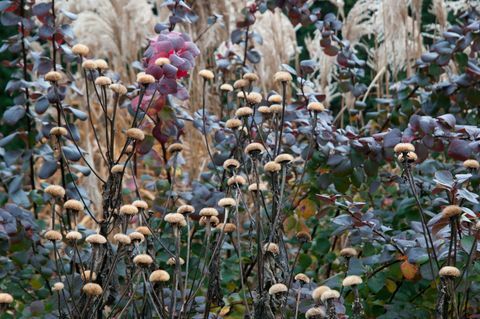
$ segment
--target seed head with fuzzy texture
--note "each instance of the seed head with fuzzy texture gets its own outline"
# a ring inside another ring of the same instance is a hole
[[[406,161],[409,163],[413,163],[417,161],[418,157],[416,153],[411,151],[406,154]],[[397,158],[400,163],[401,161],[401,163],[405,162],[405,157],[403,153],[400,153]]]
[[[56,136],[58,137],[63,136],[67,136],[68,134],[68,130],[66,128],[62,127],[52,127],[50,130],[49,134],[52,136]]]
[[[153,283],[162,282],[166,282],[170,280],[170,276],[169,273],[164,270],[156,270],[152,272],[149,277],[149,281]]]
[[[84,282],[88,282],[95,281],[97,279],[97,275],[96,273],[91,271],[92,270],[86,270],[83,272],[81,272],[81,277]]]
[[[309,308],[305,314],[305,318],[308,319],[319,319],[324,318],[326,314],[323,308],[317,307],[311,307],[313,308]]]
[[[96,67],[97,69],[104,70],[108,69],[108,63],[103,59],[96,59],[95,61]]]
[[[137,74],[137,82],[141,84],[146,85],[150,84],[155,83],[155,79],[152,75],[144,73],[145,72],[141,72]]]
[[[331,290],[328,286],[320,286],[316,288],[315,288],[312,293],[312,299],[316,302],[318,303],[321,299],[324,293]]]
[[[144,235],[145,236],[151,236],[152,234],[152,233],[149,227],[145,226],[138,226],[136,229],[136,231]]]
[[[151,256],[146,254],[139,254],[133,258],[133,262],[138,266],[148,266],[152,264],[153,262],[153,260]]]
[[[46,239],[53,242],[62,240],[62,234],[60,232],[53,230],[48,230],[44,235],[45,239]]]
[[[261,94],[256,92],[250,92],[247,96],[246,98],[249,103],[254,104],[259,104],[262,100],[263,98]]]
[[[356,286],[362,284],[362,278],[359,276],[354,275],[350,275],[350,276],[345,277],[342,283],[343,286],[345,287]]]
[[[244,79],[240,79],[236,81],[235,80],[233,87],[236,89],[244,88],[248,86],[249,85],[249,81]]]
[[[111,79],[105,76],[100,76],[95,79],[95,84],[99,86],[108,86],[112,84],[112,83]]]
[[[59,292],[64,289],[64,284],[61,282],[56,282],[52,287],[52,291]]]
[[[143,200],[136,200],[131,204],[136,207],[138,208],[136,209],[141,209],[145,210],[148,209],[148,203]]]
[[[323,112],[325,109],[324,105],[322,103],[318,102],[310,102],[307,107],[307,108],[309,111],[318,112]]]
[[[109,86],[110,90],[111,90],[115,93],[119,95],[124,95],[128,92],[127,88],[123,85],[118,83],[114,83]]]
[[[84,207],[83,203],[80,201],[73,199],[69,199],[71,200],[67,200],[64,204],[64,208],[67,209],[78,212],[83,211]]]
[[[269,242],[271,243],[268,243],[264,244],[264,251],[267,252],[271,253],[275,255],[278,255],[280,251],[279,246],[275,243]]]
[[[101,286],[95,283],[88,283],[83,286],[82,291],[86,294],[90,296],[98,296],[102,294],[103,292],[103,290]]]
[[[7,293],[0,293],[0,304],[9,304],[13,303],[14,299],[13,299],[12,295],[11,295]]]
[[[250,192],[263,191],[267,190],[267,188],[265,184],[264,183],[260,183],[260,185],[256,183],[253,183],[248,186],[248,189]]]
[[[125,215],[134,215],[138,214],[138,209],[137,207],[133,205],[128,204],[120,207],[120,211],[119,209],[120,214]]]
[[[65,196],[65,190],[62,186],[58,185],[50,185],[45,188],[45,193],[49,194],[50,196],[55,197],[61,198]]]
[[[251,156],[260,154],[261,153],[265,151],[265,149],[263,145],[259,143],[254,142],[249,144],[245,147],[245,153]]]
[[[439,274],[440,277],[449,277],[453,278],[460,277],[461,273],[459,269],[455,267],[451,266],[445,266],[440,269]]]
[[[230,129],[237,129],[242,126],[242,121],[238,119],[234,118],[226,121],[225,126]]]
[[[80,232],[76,231],[71,231],[66,234],[66,239],[73,242],[74,241],[78,241],[82,239],[82,236]]]
[[[310,278],[306,275],[302,273],[297,274],[294,278],[297,281],[299,281],[303,283],[308,283],[310,282]]]
[[[480,166],[479,162],[476,160],[472,159],[468,159],[463,162],[463,166],[466,168],[473,169],[478,169]]]
[[[280,71],[274,74],[274,82],[288,82],[292,81],[292,75],[289,73],[284,71]]]
[[[105,244],[107,241],[105,237],[103,235],[99,234],[91,234],[93,235],[89,235],[86,239],[86,243],[87,242],[93,245],[98,245]]]
[[[281,165],[274,161],[269,161],[264,165],[264,169],[266,172],[273,173],[279,172],[281,169]]]
[[[227,185],[230,186],[236,186],[241,187],[239,186],[245,185],[246,181],[246,180],[243,176],[239,175],[237,175],[230,177],[227,181]]]
[[[174,257],[170,257],[167,261],[167,265],[171,266],[176,265],[176,258]],[[183,258],[179,257],[179,261],[180,265],[183,265],[185,262]]]
[[[134,231],[135,232],[132,232],[128,235],[132,242],[133,240],[134,244],[136,242],[143,242],[145,239],[144,235],[138,232]]]
[[[358,255],[358,251],[357,253],[356,249],[349,247],[345,248],[344,248],[340,251],[340,255],[344,257],[351,258],[349,257],[354,257]]]
[[[181,227],[182,225],[186,223],[185,216],[179,213],[167,213],[164,218],[165,222],[169,223],[169,224]]]
[[[230,92],[232,92],[234,88],[233,87],[233,86],[227,83],[225,83],[221,85],[220,88],[221,91]]]
[[[275,158],[275,162],[281,164],[287,164],[293,161],[293,156],[289,154],[283,153],[284,154],[280,154]]]
[[[240,108],[236,110],[235,115],[240,118],[245,117],[251,116],[253,113],[253,109],[249,107],[240,107]]]
[[[122,233],[118,233],[114,235],[114,240],[118,242],[120,244],[125,245],[129,245],[131,242],[131,238],[129,236]]]
[[[444,218],[448,218],[457,216],[461,214],[462,212],[462,208],[457,205],[448,205],[450,206],[446,206],[442,211],[442,215]]]
[[[415,147],[410,143],[399,143],[395,145],[394,150],[395,153],[402,153],[413,152],[415,151]]]
[[[170,64],[171,62],[168,58],[164,57],[160,57],[155,60],[155,65],[160,66],[167,65],[165,64]]]
[[[254,82],[259,80],[258,74],[257,76],[255,73],[248,72],[243,75],[243,79],[250,81],[250,82]]]
[[[218,201],[218,206],[223,207],[232,207],[236,205],[236,200],[234,198],[226,197],[228,198],[223,198]]]
[[[235,224],[231,223],[219,223],[216,227],[217,229],[222,230],[226,233],[231,233],[235,231],[237,229]]]
[[[219,217],[213,216],[202,216],[199,221],[199,224],[202,226],[206,226],[208,220],[209,225],[213,226],[211,227],[216,227],[219,223],[220,222],[218,218]]]
[[[281,113],[283,108],[282,105],[278,104],[272,104],[269,108],[271,112],[272,113],[276,114]]]
[[[336,290],[329,290],[322,294],[321,299],[323,301],[325,301],[331,299],[338,299],[340,297],[340,293]]]
[[[235,159],[228,159],[224,161],[223,166],[225,170],[227,170],[238,169],[240,165],[239,161]]]
[[[114,174],[118,174],[123,172],[125,168],[125,165],[118,164],[114,165],[111,169],[111,173]]]
[[[45,74],[45,80],[51,82],[57,82],[61,80],[62,76],[60,72],[55,71],[51,71]]]
[[[297,240],[302,243],[306,243],[311,241],[312,239],[311,234],[305,231],[301,231],[296,234],[296,236]]]
[[[218,216],[219,213],[218,212],[215,208],[211,207],[206,207],[202,209],[201,209],[199,213],[200,216],[212,217],[213,216]]]
[[[80,44],[75,44],[72,48],[72,52],[77,55],[84,56],[88,55],[89,51],[89,49],[86,45],[82,44],[78,43]]]
[[[280,293],[284,293],[288,291],[288,289],[286,285],[282,283],[278,283],[273,285],[269,288],[269,291],[268,291],[270,295],[274,295]]]
[[[195,212],[195,210],[193,206],[189,205],[182,205],[177,209],[177,213],[182,214],[190,214]]]
[[[200,71],[199,74],[205,81],[210,80],[212,80],[214,77],[214,73],[212,71],[205,69],[204,69]]]
[[[97,68],[97,65],[95,61],[91,60],[86,60],[82,62],[82,68],[88,70],[92,70]]]
[[[282,102],[282,96],[278,94],[273,94],[268,97],[268,102],[278,104]]]
[[[258,112],[264,115],[267,115],[271,113],[271,111],[269,107],[267,106],[261,106],[258,108]]]
[[[145,136],[144,132],[140,129],[136,128],[131,128],[126,131],[126,133],[127,137],[131,138],[131,139],[139,141],[143,141],[145,137]]]
[[[183,144],[179,143],[173,143],[167,148],[167,152],[171,154],[175,154],[176,153],[181,152],[185,149],[184,148]]]

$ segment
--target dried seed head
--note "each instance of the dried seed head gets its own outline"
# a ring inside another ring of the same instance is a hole
[[[82,236],[80,232],[76,231],[71,231],[66,234],[66,239],[72,241],[78,241],[82,239]]]
[[[282,96],[278,94],[273,94],[269,96],[268,101],[268,102],[278,104],[282,102]]]
[[[232,223],[219,223],[216,227],[217,229],[222,230],[222,228],[225,233],[231,233],[237,230],[236,225]]]
[[[138,232],[134,231],[135,232],[132,232],[128,235],[132,242],[136,243],[143,242],[145,239],[144,235]]]
[[[69,199],[71,200],[67,200],[64,204],[64,208],[67,209],[69,209],[78,212],[83,211],[84,207],[83,203],[80,201],[73,199]]]
[[[207,225],[207,221],[212,227],[216,227],[219,223],[220,222],[218,218],[219,217],[213,216],[202,216],[199,221],[199,223],[201,226],[205,226]]]
[[[269,108],[271,112],[272,113],[277,114],[281,113],[283,108],[282,105],[278,104],[272,104]]]
[[[111,84],[109,87],[113,92],[118,94],[119,95],[124,95],[128,92],[127,88],[123,85],[118,83],[113,83],[115,84]]]
[[[133,262],[138,266],[148,266],[152,264],[153,262],[153,261],[152,257],[146,254],[139,254],[133,258]]]
[[[97,59],[93,62],[95,62],[96,66],[97,69],[104,70],[108,69],[108,63],[103,59]]]
[[[236,89],[244,88],[248,86],[249,85],[249,81],[244,79],[240,79],[236,81],[235,80],[233,87]]]
[[[321,297],[321,299],[324,303],[327,300],[334,299],[338,299],[340,297],[340,293],[336,290],[329,290],[325,292],[324,292]]]
[[[46,239],[53,242],[62,240],[62,234],[60,232],[53,230],[48,230],[44,235],[45,239]]]
[[[293,161],[293,156],[289,154],[283,153],[284,154],[280,154],[275,158],[275,162],[281,164],[287,164]]]
[[[317,303],[320,301],[324,293],[331,290],[328,286],[318,286],[320,287],[315,288],[312,293],[312,299]]]
[[[123,172],[125,168],[125,166],[120,164],[116,164],[118,165],[114,165],[111,169],[111,173],[114,174],[118,174]]]
[[[310,282],[310,278],[306,275],[302,273],[297,274],[294,278],[297,281],[299,281],[303,283],[308,283]]]
[[[137,82],[141,84],[146,85],[150,84],[155,83],[155,78],[151,75],[144,72],[141,72],[137,74]]]
[[[232,207],[236,205],[236,200],[233,198],[232,198],[226,197],[228,198],[223,198],[218,201],[218,206],[223,207]]]
[[[220,86],[220,90],[228,92],[232,92],[234,88],[233,87],[233,86],[227,83],[225,83]]]
[[[238,169],[240,165],[239,161],[235,159],[228,159],[224,161],[223,166],[225,170],[227,170]]]
[[[170,257],[167,261],[167,265],[171,266],[176,265],[176,258],[174,257]],[[180,265],[183,265],[185,262],[183,258],[179,257],[179,261]]]
[[[6,293],[0,293],[0,304],[9,304],[13,303],[14,299],[13,298],[10,294]]]
[[[440,277],[449,277],[453,278],[460,277],[461,273],[459,269],[455,267],[451,266],[444,266],[446,267],[442,267],[439,272]]]
[[[65,190],[62,186],[58,185],[50,185],[45,188],[45,193],[49,194],[50,196],[55,197],[61,198],[65,196]]]
[[[142,200],[136,200],[131,204],[136,207],[138,208],[136,209],[144,209],[144,210],[148,209],[148,205],[147,202],[146,202]]]
[[[235,113],[236,116],[240,118],[245,117],[251,116],[253,113],[253,109],[249,107],[242,107],[238,109],[237,109]]]
[[[96,273],[91,271],[92,270],[86,270],[83,272],[81,272],[81,277],[84,282],[89,282],[94,281],[98,278],[97,277]]]
[[[128,145],[125,149],[125,153],[127,154],[131,154],[133,151],[133,147],[132,145]]]
[[[173,143],[167,148],[167,152],[171,154],[174,154],[178,152],[182,152],[184,148],[183,144],[179,143]]]
[[[131,128],[126,131],[126,133],[127,137],[131,138],[131,139],[139,141],[143,141],[145,137],[145,136],[144,132],[140,129],[136,128]]]
[[[153,283],[162,282],[166,282],[170,280],[170,276],[169,273],[164,270],[154,270],[149,277],[149,281]]]
[[[306,313],[305,314],[305,318],[308,319],[320,319],[325,317],[326,315],[325,311],[322,308],[318,307],[313,307],[309,309],[308,309]]]
[[[253,183],[249,185],[248,189],[250,192],[254,192],[259,191],[257,190],[264,191],[268,189],[264,183],[260,183],[260,185],[256,183]]]
[[[342,283],[343,286],[346,287],[359,285],[363,282],[361,277],[359,276],[354,275],[350,275],[345,278],[344,279]]]
[[[399,144],[395,145],[394,150],[395,153],[402,153],[413,152],[415,151],[415,147],[410,143],[397,143]]]
[[[133,205],[128,204],[120,207],[120,211],[119,209],[120,214],[125,215],[134,215],[138,214],[138,209],[137,207]]]
[[[264,115],[267,115],[271,113],[271,111],[269,107],[267,106],[261,106],[258,108],[258,112]]]
[[[231,177],[227,180],[227,185],[230,186],[237,186],[239,187],[246,184],[246,181],[244,177],[240,175],[236,175]]]
[[[189,214],[194,213],[195,210],[193,206],[189,205],[182,205],[177,209],[177,213],[182,214]]]
[[[214,77],[214,73],[212,71],[205,69],[204,69],[200,71],[199,74],[205,81],[210,80],[212,80]]]
[[[280,293],[284,293],[288,291],[288,289],[286,285],[281,283],[279,283],[272,285],[269,289],[269,293],[270,295],[274,295]]]
[[[67,136],[68,134],[68,132],[66,128],[62,127],[52,127],[50,131],[50,135],[53,136],[58,136],[56,137],[63,136]]]
[[[103,235],[97,234],[91,234],[93,235],[89,235],[86,239],[86,243],[87,242],[93,245],[99,245],[104,244],[108,241],[106,239]]]
[[[356,257],[358,255],[358,251],[357,253],[356,249],[349,247],[345,248],[344,248],[340,251],[340,255],[344,257],[350,258],[351,257]]]
[[[288,82],[292,81],[292,75],[289,73],[284,71],[280,71],[274,74],[274,82]]]
[[[77,55],[84,56],[88,55],[89,51],[89,49],[86,45],[82,44],[78,43],[80,44],[75,44],[72,48],[72,52]]]
[[[165,222],[170,223],[168,224],[174,225],[180,227],[182,227],[182,225],[186,224],[185,216],[179,213],[167,213],[164,218]]]
[[[418,157],[416,153],[411,151],[406,154],[406,162],[411,163],[413,163],[417,161]],[[403,163],[404,161],[405,163],[405,158],[404,153],[400,153],[397,158],[399,162]]]
[[[243,75],[243,79],[247,80],[251,82],[253,82],[258,81],[259,77],[254,73],[248,72]]]
[[[310,242],[312,239],[311,234],[305,231],[301,231],[296,234],[296,236],[297,240],[302,243]]]
[[[307,107],[307,110],[315,112],[323,112],[325,109],[324,105],[322,103],[318,102],[310,102]]]
[[[168,64],[170,64],[171,63],[169,59],[165,57],[160,57],[155,60],[155,64],[158,66],[162,66]]]
[[[246,98],[249,103],[254,104],[259,104],[262,100],[263,98],[261,94],[256,92],[250,92],[247,96]]]
[[[83,68],[87,70],[92,70],[97,68],[97,63],[96,65],[95,61],[91,60],[86,60],[82,62],[82,68]]]
[[[266,172],[273,173],[279,172],[281,169],[281,165],[274,161],[269,161],[264,165],[264,169]]]
[[[234,118],[235,119],[230,119],[226,121],[225,126],[230,129],[235,129],[239,128],[242,124],[242,121],[238,119]]]
[[[448,205],[450,206],[446,206],[442,211],[442,215],[444,218],[448,218],[460,215],[462,212],[462,208],[457,205]]]
[[[245,147],[245,153],[251,156],[254,156],[259,154],[265,151],[265,149],[263,145],[259,143],[254,142],[249,144]]]
[[[112,84],[112,82],[110,78],[105,76],[100,76],[95,79],[95,84],[99,86],[108,86]]]
[[[58,82],[62,77],[61,73],[56,71],[51,71],[45,74],[45,80],[51,82]]]
[[[463,162],[463,166],[466,168],[474,169],[478,169],[480,166],[479,162],[476,160],[472,159],[468,159]]]
[[[114,235],[114,240],[115,240],[120,244],[125,245],[129,245],[131,242],[131,238],[129,236],[122,233],[118,233]]]
[[[271,243],[268,243],[264,244],[263,248],[265,252],[267,252],[271,253],[275,255],[278,255],[280,251],[279,248],[279,246],[275,243],[269,242]]]
[[[144,235],[145,236],[151,236],[152,234],[152,233],[149,227],[145,226],[138,226],[136,229],[136,231]]]
[[[215,208],[210,207],[206,207],[206,208],[201,209],[199,213],[200,216],[212,217],[213,216],[218,216],[219,213],[218,212]]]
[[[52,291],[59,292],[64,289],[64,284],[61,282],[56,282],[52,287]]]
[[[103,292],[103,290],[101,286],[95,283],[88,283],[84,285],[82,289],[84,293],[90,296],[100,296]]]

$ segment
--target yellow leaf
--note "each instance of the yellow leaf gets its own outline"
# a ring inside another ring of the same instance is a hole
[[[409,263],[408,260],[405,260],[400,266],[402,273],[405,279],[410,280],[412,280],[416,275],[418,271],[418,266],[414,264]]]
[[[389,292],[392,293],[396,290],[397,286],[395,282],[393,280],[387,279],[386,282],[386,287]]]
[[[317,208],[314,202],[308,199],[302,199],[296,209],[296,212],[298,216],[305,218],[305,219],[315,215],[317,210]]]
[[[230,306],[224,306],[221,310],[219,314],[220,316],[224,316],[228,314],[230,311]]]

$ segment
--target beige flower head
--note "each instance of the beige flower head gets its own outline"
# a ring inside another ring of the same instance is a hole
[[[112,84],[112,82],[110,78],[105,76],[100,76],[95,79],[95,84],[99,86],[108,86]]]
[[[289,73],[284,71],[280,71],[274,74],[274,82],[288,82],[292,81],[292,75]]]
[[[58,137],[63,136],[67,136],[68,134],[68,130],[66,128],[57,126],[59,127],[52,127],[50,130],[49,134],[52,136],[56,136]]]
[[[143,266],[145,267],[151,265],[153,262],[153,260],[151,256],[146,254],[139,254],[133,258],[133,262],[138,266]]]
[[[179,213],[167,213],[164,218],[165,222],[170,223],[168,224],[174,225],[180,227],[182,227],[182,225],[186,224],[185,216]]]
[[[100,296],[103,292],[103,290],[101,286],[95,283],[88,283],[84,285],[82,289],[85,294],[91,296]]]
[[[275,243],[269,242],[271,243],[266,243],[263,248],[265,252],[268,252],[275,255],[278,255],[280,252],[279,246]]]
[[[170,154],[174,154],[180,152],[181,152],[185,149],[184,148],[183,144],[179,143],[173,143],[167,148],[167,152]]]
[[[251,82],[254,82],[259,80],[258,74],[257,76],[256,74],[251,72],[248,72],[243,75],[243,79],[247,80]]]
[[[170,257],[167,261],[167,265],[171,266],[176,265],[176,258],[174,257]],[[185,263],[185,262],[183,258],[179,257],[179,261],[180,265],[186,264]]]
[[[299,282],[308,284],[310,282],[310,278],[308,276],[303,273],[301,273],[297,274],[294,278],[296,281],[300,281]]]
[[[256,192],[260,190],[261,191],[265,191],[267,190],[267,186],[263,183],[257,184],[258,183],[253,183],[248,186],[248,191],[252,192]]]
[[[264,166],[264,170],[269,173],[275,173],[280,171],[281,169],[281,165],[274,161],[268,161]]]
[[[324,302],[331,299],[338,299],[340,297],[340,293],[336,290],[329,290],[325,292],[324,292],[321,297],[321,300]]]
[[[224,161],[223,166],[225,170],[229,170],[238,169],[240,166],[240,164],[238,160],[234,159],[228,159]]]
[[[169,273],[164,270],[156,270],[152,272],[149,277],[149,281],[153,283],[162,282],[166,282],[170,280],[170,276]]]
[[[193,206],[189,205],[182,205],[177,209],[177,213],[182,214],[190,214],[195,212],[195,210]]]
[[[226,233],[231,233],[236,231],[236,225],[232,223],[219,223],[216,227],[218,230],[222,230]]]
[[[144,235],[145,236],[151,236],[152,234],[152,233],[149,227],[145,226],[138,226],[136,229],[136,231]]]
[[[53,197],[61,198],[65,196],[65,190],[62,186],[58,185],[50,185],[45,188],[45,193],[46,193]]]
[[[13,299],[12,295],[11,295],[7,293],[0,293],[0,304],[9,304],[13,303],[14,299]]]
[[[83,211],[84,207],[83,203],[80,201],[73,199],[68,199],[64,204],[64,208],[67,209],[77,212]]]
[[[460,277],[461,273],[459,269],[453,266],[445,266],[440,269],[439,274],[440,277],[448,277],[453,278]]]
[[[340,251],[340,255],[347,258],[354,257],[355,257],[359,254],[358,253],[355,248],[347,247],[348,248],[344,248]]]
[[[152,75],[144,73],[145,72],[141,72],[137,74],[137,82],[141,84],[146,85],[150,84],[155,83],[155,79]]]
[[[324,318],[326,314],[323,308],[317,307],[311,307],[313,308],[309,308],[305,314],[305,318],[308,319],[319,319]]]
[[[231,207],[236,206],[236,200],[234,198],[226,197],[227,198],[223,198],[218,201],[218,206],[223,207]]]
[[[238,119],[234,118],[226,121],[225,126],[230,129],[237,129],[242,126],[242,121]]]
[[[253,113],[253,109],[249,107],[240,107],[240,108],[236,110],[235,115],[240,118],[245,117],[251,116]]]
[[[62,76],[60,72],[55,71],[51,71],[45,74],[45,80],[51,82],[57,82],[61,80]]]
[[[215,227],[219,224],[220,221],[219,221],[218,217],[214,216],[202,216],[199,221],[199,224],[202,226],[206,226],[207,224],[207,222],[210,226]]]
[[[282,283],[278,283],[273,285],[269,288],[269,294],[272,295],[278,294],[280,293],[284,293],[288,291],[288,289],[286,285]]]
[[[142,209],[144,210],[148,209],[148,205],[146,201],[142,200],[136,200],[131,204],[134,206],[138,209]]]
[[[208,217],[217,216],[220,214],[218,212],[215,208],[211,207],[206,207],[202,209],[201,209],[199,213],[200,216],[204,216]]]
[[[282,105],[278,104],[272,104],[269,108],[271,112],[272,113],[277,114],[281,113],[283,108]]]
[[[413,163],[417,161],[418,157],[416,153],[411,151],[410,151],[406,153],[406,156],[404,156],[404,153],[400,153],[397,158],[399,162],[404,163],[406,158],[406,162],[409,163]]]
[[[306,243],[311,241],[312,239],[312,238],[309,232],[305,231],[299,231],[296,235],[297,240],[302,243]]]
[[[205,69],[204,69],[200,71],[199,74],[205,81],[210,80],[212,80],[214,77],[214,73],[212,71]]]
[[[86,45],[82,44],[78,43],[80,44],[75,44],[72,48],[72,52],[77,55],[84,56],[88,55],[89,51],[89,49]]]
[[[283,153],[284,154],[280,154],[275,158],[275,162],[281,164],[287,164],[293,161],[293,156],[289,154]]]
[[[325,108],[323,104],[319,102],[310,102],[307,106],[307,110],[315,112],[322,112],[326,109]]]
[[[320,301],[324,293],[331,290],[328,286],[320,286],[316,288],[315,288],[312,293],[312,299],[317,303]]]
[[[62,234],[60,232],[53,230],[48,230],[44,235],[45,239],[46,239],[53,242],[62,240]]]
[[[262,100],[263,98],[261,94],[256,92],[250,92],[247,96],[246,98],[249,103],[254,104],[259,104]]]
[[[119,164],[114,165],[111,169],[111,173],[114,174],[118,174],[123,172],[125,168],[125,165]]]
[[[415,147],[410,143],[397,143],[399,144],[395,145],[394,150],[395,153],[402,153],[415,152]]]
[[[461,214],[462,212],[462,208],[457,205],[448,205],[450,206],[446,206],[442,211],[442,215],[444,218],[448,218],[457,216]]]
[[[76,231],[71,231],[66,234],[66,239],[73,242],[76,241],[78,241],[82,239],[82,236],[80,232]]]
[[[259,154],[265,151],[265,149],[263,145],[259,143],[255,142],[248,144],[245,148],[245,153],[251,156],[254,156]]]
[[[258,112],[261,114],[265,115],[265,116],[270,114],[271,112],[270,108],[267,106],[262,106],[258,107]]]
[[[81,273],[81,277],[84,282],[89,282],[94,281],[98,278],[97,277],[96,273],[91,271],[92,270],[86,270],[82,272]]]
[[[362,282],[363,282],[361,277],[356,275],[351,275],[346,277],[345,277],[342,283],[343,286],[345,287],[356,286],[362,284]]]
[[[479,162],[477,160],[473,159],[468,159],[463,162],[463,166],[466,168],[473,169],[478,169],[480,166]]]
[[[127,88],[123,85],[118,83],[114,83],[109,86],[110,90],[111,90],[115,93],[119,95],[124,95],[128,92]]]
[[[143,242],[145,239],[144,235],[138,232],[134,231],[135,232],[132,232],[128,235],[132,242],[136,243]]]
[[[278,94],[273,94],[268,97],[268,102],[278,104],[282,102],[282,96]]]
[[[233,87],[233,86],[227,83],[225,83],[221,85],[220,88],[221,91],[230,92],[232,92],[234,88]]]
[[[82,63],[82,68],[88,70],[92,70],[97,68],[97,65],[95,61],[91,60],[84,60]]]
[[[114,235],[114,240],[118,242],[120,244],[125,245],[129,245],[131,242],[131,238],[129,236],[122,233],[118,233]]]
[[[247,87],[249,85],[249,81],[244,79],[240,79],[236,81],[235,81],[233,86],[235,89],[239,89]]]
[[[64,284],[61,282],[56,282],[52,287],[52,291],[59,292],[64,289]]]
[[[134,215],[138,214],[138,209],[137,207],[133,205],[128,204],[126,205],[121,206],[119,211],[121,215]]]
[[[99,234],[91,234],[93,235],[89,235],[86,239],[86,243],[87,242],[93,245],[101,245],[106,243],[107,241],[105,237],[103,235]]]
[[[144,132],[140,129],[136,128],[131,128],[126,131],[126,133],[127,137],[133,139],[133,140],[142,141],[144,140],[145,136]]]
[[[168,64],[172,63],[171,62],[168,58],[164,57],[160,57],[155,60],[155,64],[158,66],[162,66]]]
[[[96,66],[97,69],[104,70],[108,69],[108,63],[103,59],[97,59],[93,62],[95,62]]]
[[[243,176],[239,175],[237,175],[230,177],[227,181],[227,185],[230,186],[241,187],[241,186],[246,184],[246,180]]]

